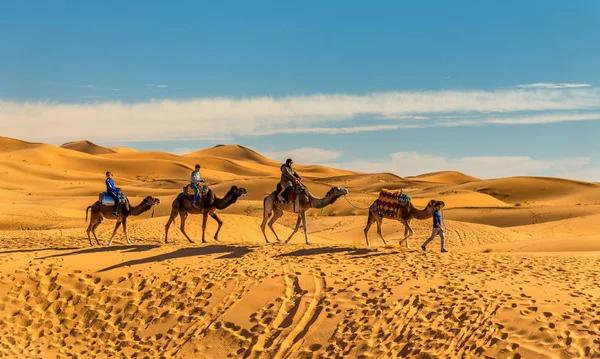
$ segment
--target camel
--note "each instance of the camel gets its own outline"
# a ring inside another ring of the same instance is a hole
[[[218,222],[218,228],[215,234],[214,239],[218,241],[218,235],[224,222],[216,215],[215,211],[224,209],[235,203],[239,197],[247,193],[246,188],[239,188],[233,185],[226,195],[222,198],[216,197],[213,191],[209,189],[205,199],[201,202],[199,201],[200,208],[193,207],[193,197],[180,193],[172,204],[172,208],[170,217],[165,227],[165,243],[168,243],[168,230],[178,213],[181,219],[180,230],[190,243],[194,243],[185,232],[185,222],[188,214],[203,214],[202,231],[202,242],[206,244],[205,236],[205,232],[208,214]]]
[[[408,238],[414,234],[414,232],[410,225],[410,221],[414,218],[420,220],[424,220],[433,217],[434,207],[438,201],[432,199],[423,210],[416,209],[410,201],[406,206],[400,208],[400,214],[397,218],[393,219],[399,221],[405,226],[404,238],[399,241],[401,245],[405,240],[406,248],[410,248]],[[377,232],[386,246],[387,242],[383,236],[381,230],[383,219],[384,218],[378,214],[378,201],[376,200],[370,207],[366,226],[364,232],[367,246],[371,246],[368,239],[368,232],[372,224],[375,222],[377,223]],[[443,208],[444,203],[440,202]]]
[[[303,192],[299,194],[299,208],[296,208],[298,215],[297,222],[295,228],[285,243],[289,243],[292,237],[298,230],[301,222],[303,225],[306,244],[311,244],[308,238],[307,232],[306,215],[306,211],[312,208],[320,209],[334,203],[341,196],[348,194],[348,189],[337,187],[332,187],[323,198],[314,197],[305,187]],[[261,227],[266,243],[270,243],[265,232],[265,227],[268,220],[274,211],[274,215],[268,223],[270,229],[275,234],[276,240],[280,242],[280,240],[272,225],[287,212],[294,212],[293,203],[286,204],[276,201],[277,192],[273,192],[264,199],[263,221]]]
[[[91,241],[90,232],[92,233],[98,245],[101,245],[96,235],[95,230],[102,222],[103,218],[110,219],[116,219],[117,221],[115,228],[109,241],[108,246],[112,245],[113,239],[118,229],[122,223],[125,236],[128,244],[132,244],[127,233],[126,221],[129,216],[137,216],[151,209],[155,205],[160,204],[160,200],[151,196],[146,196],[138,206],[132,207],[127,199],[125,204],[120,205],[118,213],[116,218],[113,214],[114,210],[114,206],[104,205],[99,201],[86,208],[86,223],[88,219],[88,211],[91,209],[90,223],[86,231],[90,242],[90,245],[93,246],[93,242]]]

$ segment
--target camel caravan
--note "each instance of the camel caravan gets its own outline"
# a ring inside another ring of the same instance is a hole
[[[270,243],[266,233],[267,224],[277,241],[282,242],[272,226],[287,212],[297,215],[296,227],[284,243],[288,243],[302,225],[306,244],[311,244],[308,237],[306,212],[310,209],[323,209],[349,193],[347,189],[333,186],[322,198],[315,197],[301,181],[303,180],[294,169],[292,160],[288,159],[280,168],[282,174],[275,190],[263,199],[263,217],[261,228],[266,243]],[[441,201],[431,200],[425,208],[421,210],[414,207],[409,197],[402,190],[396,191],[382,189],[379,196],[368,209],[368,217],[364,233],[367,246],[370,246],[368,232],[373,223],[377,223],[377,232],[384,244],[388,244],[382,233],[382,223],[384,218],[401,222],[405,228],[404,237],[399,244],[405,243],[407,248],[411,248],[407,239],[415,233],[410,224],[412,219],[425,220],[433,217],[433,227],[432,234],[420,248],[425,251],[426,245],[439,235],[442,241],[442,252],[446,252],[445,245],[443,218],[440,213],[445,204]],[[204,235],[209,215],[219,224],[214,236],[216,242],[223,223],[215,211],[224,209],[236,203],[238,198],[247,194],[246,188],[234,186],[220,199],[199,175],[201,165],[196,165],[191,175],[190,183],[184,187],[182,192],[173,200],[170,215],[165,227],[165,243],[168,243],[169,229],[179,214],[180,220],[180,231],[190,243],[195,243],[185,231],[185,224],[188,215],[202,214],[202,242],[207,243]],[[128,244],[132,244],[127,233],[127,217],[136,216],[151,210],[154,216],[154,206],[160,205],[160,200],[151,196],[145,197],[139,205],[133,207],[120,188],[115,186],[112,173],[106,172],[106,191],[99,194],[99,200],[86,208],[86,223],[91,209],[90,221],[86,231],[90,245],[93,245],[91,234],[100,246],[95,230],[104,219],[115,219],[117,222],[108,244],[110,246],[117,231],[121,225]]]

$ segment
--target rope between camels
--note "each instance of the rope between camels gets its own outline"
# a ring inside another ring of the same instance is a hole
[[[243,195],[248,202],[250,206],[253,210],[260,210],[260,208],[254,207],[250,201],[247,197],[248,196],[244,193]]]
[[[371,207],[362,208],[364,207],[359,207],[350,202],[346,196],[345,194],[344,197],[349,204],[356,209],[363,210],[369,210],[370,208]]]

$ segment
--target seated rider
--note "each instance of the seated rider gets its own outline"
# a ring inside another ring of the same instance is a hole
[[[201,166],[198,164],[195,165],[195,170],[192,172],[191,177],[190,184],[194,190],[194,196],[193,207],[198,208],[199,208],[198,204],[197,204],[199,197],[199,189],[198,185],[202,182],[204,182],[204,180],[200,178],[200,174],[199,173]]]
[[[293,162],[292,159],[287,159],[285,163],[280,168],[282,173],[280,182],[281,186],[285,189],[282,195],[278,193],[278,198],[280,202],[283,202],[289,200],[289,196],[292,190],[293,190],[293,186],[296,182],[301,180],[301,178],[292,167]]]
[[[114,215],[117,216],[119,208],[120,200],[120,195],[121,189],[116,187],[115,186],[113,178],[112,179],[113,175],[110,171],[106,171],[106,190],[107,194],[111,196],[114,200],[115,204],[115,210]]]

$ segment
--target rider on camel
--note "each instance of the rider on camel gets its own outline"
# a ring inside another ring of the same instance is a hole
[[[280,168],[282,173],[280,183],[282,188],[284,188],[283,194],[278,194],[278,198],[280,202],[284,202],[289,200],[289,196],[293,189],[294,184],[301,180],[301,178],[292,167],[293,162],[292,159],[287,159],[285,163]]]
[[[121,189],[116,187],[115,186],[112,173],[110,171],[106,171],[106,180],[105,180],[107,191],[106,189],[107,194],[111,196],[114,200],[115,204],[115,212],[113,213],[116,217],[118,214],[119,207],[120,201],[120,195]]]
[[[199,173],[201,166],[197,163],[194,170],[191,174],[190,184],[192,187],[194,191],[194,196],[193,207],[198,208],[199,208],[198,204],[197,204],[199,197],[199,187],[198,185],[202,182],[204,182],[204,180],[200,178],[200,174]]]

